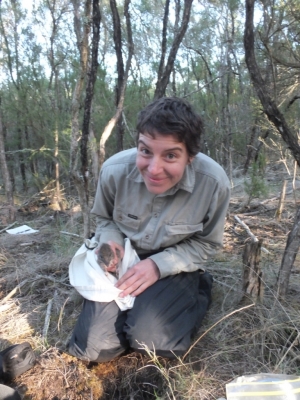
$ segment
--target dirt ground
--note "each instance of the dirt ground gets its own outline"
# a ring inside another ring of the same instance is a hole
[[[196,339],[195,345],[184,360],[169,361],[155,356],[144,356],[133,352],[125,355],[112,362],[100,365],[81,362],[65,353],[66,347],[76,319],[80,311],[82,300],[71,287],[68,280],[68,265],[77,248],[82,244],[82,238],[61,233],[64,231],[80,236],[82,223],[80,213],[73,208],[63,213],[37,206],[20,207],[17,212],[17,226],[26,224],[40,232],[28,235],[10,235],[3,230],[8,226],[4,202],[0,215],[0,324],[0,351],[12,344],[29,341],[37,356],[37,362],[33,368],[7,384],[17,389],[25,400],[117,399],[195,399],[212,400],[225,395],[225,383],[242,374],[263,371],[274,372],[274,364],[281,372],[290,372],[283,356],[295,332],[299,332],[300,276],[300,259],[297,255],[292,272],[287,300],[281,307],[285,336],[271,322],[276,300],[275,289],[276,280],[288,234],[292,227],[296,209],[300,203],[300,190],[292,191],[292,180],[288,178],[287,195],[280,222],[275,217],[284,171],[280,177],[273,171],[268,181],[270,189],[267,199],[255,199],[247,208],[242,178],[235,179],[231,202],[226,224],[223,251],[207,264],[207,269],[214,275],[213,302]],[[267,250],[261,254],[261,264],[263,272],[265,306],[258,309],[265,318],[263,322],[264,339],[262,339],[262,322],[257,321],[258,311],[238,310],[242,308],[242,255],[245,244],[250,240],[248,232],[235,220],[236,215],[245,223],[256,237],[263,240],[262,246]],[[50,324],[45,323],[47,312],[50,308]],[[251,359],[243,357],[246,348]],[[299,341],[292,346],[299,347]],[[253,354],[249,346],[253,346]]]

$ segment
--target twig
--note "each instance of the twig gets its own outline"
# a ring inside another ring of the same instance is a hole
[[[14,222],[5,228],[0,231],[0,234],[13,226],[18,222],[16,221]]]
[[[279,222],[281,220],[282,212],[284,205],[284,204],[286,193],[287,180],[285,179],[283,182],[282,190],[281,193],[278,206],[276,210],[274,218],[275,216]]]
[[[77,234],[71,233],[64,231],[60,231],[60,233],[71,236],[78,237],[83,237]]]
[[[300,332],[298,332],[298,334],[294,341],[291,344],[281,359],[277,364],[275,367],[274,371],[277,371],[279,366],[283,362],[287,355],[291,350],[294,346],[296,343],[297,345],[300,336]]]
[[[65,286],[70,287],[72,287],[72,285],[70,285],[54,278],[50,276],[38,275],[37,276],[36,274],[35,279],[32,280],[34,281],[40,279],[44,279],[49,280],[57,284],[58,283]]]
[[[214,324],[207,330],[192,344],[188,350],[184,355],[182,358],[183,361],[185,358],[190,352],[195,345],[209,332],[216,326],[221,322],[234,314],[249,308],[254,306],[255,305],[253,302],[252,304],[245,306],[239,309],[235,310],[228,314],[223,317]]]
[[[240,218],[235,215],[234,218],[239,224],[243,226],[243,227],[254,242],[258,242],[258,238],[252,233],[250,229],[244,222],[240,220]],[[262,247],[261,246],[261,250],[267,254],[271,254],[270,253],[266,248]]]
[[[9,304],[5,304],[0,306],[0,313],[6,311],[11,308],[14,304],[15,303],[11,303]]]
[[[50,322],[51,313],[53,301],[54,297],[57,295],[57,291],[56,290],[52,299],[49,299],[47,307],[46,315],[45,320],[42,337],[45,341],[47,337],[47,334]]]
[[[294,171],[292,185],[294,197],[295,202],[295,206],[297,206],[297,202],[296,189],[295,183],[296,179],[297,167],[297,161],[295,161],[294,166]]]
[[[63,313],[65,306],[69,299],[69,296],[65,301],[62,307],[61,308],[59,316],[57,326],[59,332],[60,330],[61,323],[62,321]]]
[[[18,290],[20,290],[21,287],[28,282],[28,279],[25,279],[24,281],[19,284],[6,296],[0,301],[0,304],[6,303],[5,302],[16,294]]]
[[[68,287],[72,287],[72,286],[68,284],[55,279],[50,276],[48,276],[38,275],[33,278],[35,279],[26,279],[19,284],[5,297],[0,301],[0,305],[4,303],[16,294],[18,290],[27,283],[37,281],[35,280],[44,279],[49,280],[57,284],[60,284]]]

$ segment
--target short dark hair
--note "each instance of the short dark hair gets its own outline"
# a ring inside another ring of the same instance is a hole
[[[195,112],[190,104],[183,99],[175,97],[164,97],[153,101],[138,113],[137,128],[137,136],[136,141],[138,144],[139,133],[146,133],[154,137],[156,133],[163,135],[167,135],[171,134],[176,136],[179,142],[183,142],[186,146],[189,156],[195,156],[201,149],[201,137],[203,133],[203,123],[201,117]]]

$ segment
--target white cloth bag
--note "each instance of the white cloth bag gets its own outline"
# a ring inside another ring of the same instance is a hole
[[[97,261],[97,255],[95,254],[95,250],[98,244],[94,239],[86,239],[84,244],[80,247],[74,256],[69,266],[69,274],[70,284],[86,299],[99,302],[108,302],[115,301],[122,312],[123,311],[132,308],[134,303],[135,297],[128,295],[123,298],[119,298],[119,294],[123,291],[114,286],[118,279],[113,275],[109,273],[106,274],[99,265]],[[125,251],[119,273],[119,278],[131,267],[141,260],[131,245],[130,239],[126,238],[125,241]]]

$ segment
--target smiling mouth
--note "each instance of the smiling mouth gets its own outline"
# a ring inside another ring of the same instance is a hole
[[[157,183],[163,182],[165,178],[159,178],[153,177],[146,175],[146,179],[150,181],[150,182]]]

